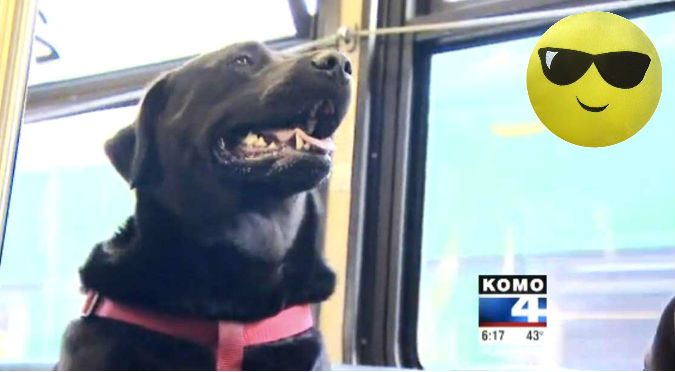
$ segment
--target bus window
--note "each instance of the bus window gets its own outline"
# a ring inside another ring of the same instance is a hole
[[[66,323],[78,313],[84,298],[79,289],[78,270],[94,245],[117,228],[133,211],[133,198],[128,186],[110,165],[103,151],[103,143],[119,129],[134,120],[136,105],[29,124],[22,128],[0,274],[0,319],[5,318],[6,322],[0,322],[0,342],[0,362],[54,362],[57,358],[60,338]]]
[[[139,2],[130,0],[113,1],[58,0],[44,0],[39,2],[41,15],[36,24],[35,34],[41,39],[34,46],[39,53],[48,45],[58,54],[58,58],[49,59],[43,63],[34,63],[29,74],[29,85],[33,85],[91,75],[190,56],[216,49],[234,42],[244,40],[268,40],[294,36],[296,32],[288,5],[285,1],[269,2],[258,0],[253,1],[225,2],[217,0],[201,1],[198,7],[187,1],[172,1],[152,0]],[[267,12],[258,12],[262,5]]]
[[[663,68],[663,90],[659,106],[648,124],[630,140],[605,148],[581,148],[559,139],[540,124],[528,101],[525,73],[529,57],[538,37],[517,40],[437,54],[432,58],[422,244],[422,255],[418,326],[418,353],[424,368],[482,369],[531,368],[612,369],[641,369],[662,309],[674,293],[675,261],[675,140],[674,113],[675,49],[673,42],[673,12],[632,19],[655,43]],[[478,331],[478,279],[479,274],[548,274],[548,343],[540,347],[524,346],[480,345]]]

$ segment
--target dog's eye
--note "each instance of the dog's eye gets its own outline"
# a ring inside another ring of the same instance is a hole
[[[240,55],[231,60],[231,64],[233,65],[240,66],[249,66],[253,64],[253,63],[252,59],[248,56],[244,55]]]

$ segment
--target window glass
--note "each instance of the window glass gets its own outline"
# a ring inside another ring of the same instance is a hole
[[[492,369],[542,367],[588,369],[642,369],[644,355],[652,339],[661,310],[675,293],[675,143],[674,109],[675,55],[673,12],[634,19],[656,45],[663,68],[663,91],[658,108],[648,124],[630,140],[605,148],[582,148],[559,139],[540,124],[529,103],[526,88],[526,67],[537,38],[522,39],[434,55],[432,61],[423,230],[418,335],[419,356],[425,368]],[[480,345],[478,330],[478,274],[548,274],[548,312],[547,343],[540,346]]]
[[[36,40],[34,44],[34,59],[30,72],[29,85],[73,78],[188,56],[219,48],[236,41],[247,40],[267,40],[296,35],[293,20],[287,1],[252,0],[240,1],[205,0],[196,1],[182,0],[96,0],[41,0],[39,5],[40,13],[36,23]]]
[[[0,363],[54,363],[58,358],[61,337],[67,323],[77,317],[84,300],[79,288],[78,270],[94,244],[107,238],[123,223],[133,210],[133,197],[129,187],[109,163],[103,151],[103,143],[119,129],[133,121],[137,107],[126,107],[24,125],[21,131],[0,272]]]

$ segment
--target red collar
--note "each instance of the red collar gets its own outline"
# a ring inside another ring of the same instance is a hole
[[[259,321],[247,323],[220,321],[211,321],[194,318],[188,318],[166,315],[124,304],[102,297],[96,292],[89,292],[83,310],[83,316],[95,315],[99,317],[113,319],[133,324],[158,332],[184,339],[207,346],[213,349],[216,356],[216,364],[217,370],[240,370],[243,357],[243,348],[247,346],[271,342],[290,337],[306,331],[314,325],[311,308],[308,304],[295,306],[285,309],[276,315]]]

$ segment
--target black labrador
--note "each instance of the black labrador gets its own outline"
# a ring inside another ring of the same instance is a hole
[[[269,317],[292,305],[322,302],[334,291],[335,276],[322,259],[319,238],[321,207],[315,189],[330,173],[333,135],[348,108],[350,90],[351,63],[340,53],[328,50],[295,55],[275,52],[259,43],[251,42],[234,45],[197,58],[158,79],[145,94],[136,122],[118,132],[104,147],[114,167],[137,192],[135,212],[111,239],[95,246],[80,273],[83,288],[119,302],[174,316],[247,322]],[[92,316],[73,321],[65,332],[58,370],[214,370],[214,351],[204,346],[115,320]],[[315,327],[288,339],[244,348],[243,369],[316,369],[326,367],[321,337]]]

